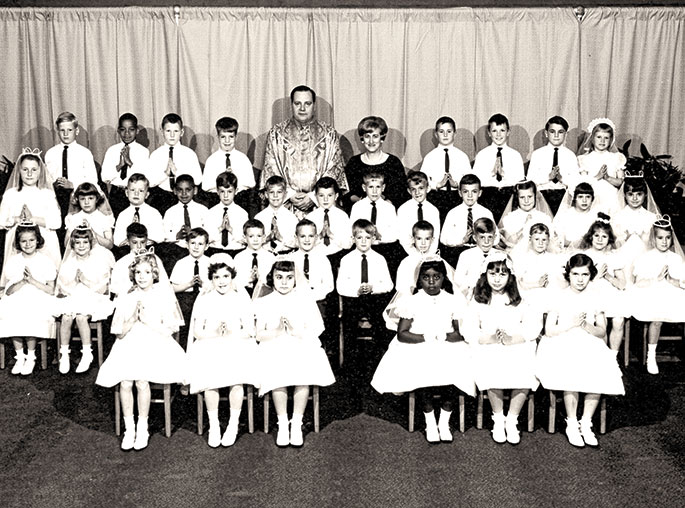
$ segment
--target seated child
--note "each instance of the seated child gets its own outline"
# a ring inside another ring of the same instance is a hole
[[[149,182],[143,174],[138,173],[130,175],[125,192],[130,205],[117,217],[115,224],[113,237],[114,247],[120,247],[125,246],[127,241],[126,232],[129,225],[133,223],[140,223],[146,226],[149,241],[153,243],[161,243],[165,238],[164,232],[163,219],[159,211],[145,202],[149,195]],[[121,248],[115,254],[115,256],[121,257]]]
[[[571,194],[569,189],[561,204],[559,209],[553,220],[553,229],[558,232],[560,245],[564,248],[576,248],[578,244],[590,226],[596,219],[597,215],[597,211],[594,188],[588,182],[579,182]],[[572,195],[572,200],[568,200]]]
[[[512,250],[524,239],[525,233],[534,223],[552,224],[552,215],[550,209],[541,193],[537,189],[536,184],[528,179],[516,184],[513,189],[513,193],[500,220],[499,229],[503,237],[504,243],[507,249]]]
[[[265,232],[267,236],[267,248],[275,254],[288,252],[295,247],[295,230],[298,220],[294,213],[293,213],[283,206],[286,199],[286,182],[281,176],[272,176],[266,181],[264,189],[268,203],[268,206],[255,215],[255,219],[260,220],[265,227]]]
[[[65,219],[66,235],[67,239],[75,229],[84,225],[90,229],[96,242],[96,244],[107,249],[113,249],[113,230],[115,222],[114,216],[106,198],[95,185],[89,182],[84,182],[76,188],[72,196],[69,213]]]
[[[234,202],[238,181],[236,175],[230,172],[224,172],[217,175],[215,188],[219,198],[219,203],[211,208],[207,213],[205,223],[210,239],[210,253],[224,252],[234,257],[238,252],[244,248],[243,226],[249,218],[247,212]]]
[[[257,283],[264,281],[271,268],[275,257],[265,246],[265,236],[264,225],[258,219],[250,219],[244,223],[243,228],[244,240],[246,244],[246,248],[238,253],[234,259],[236,271],[236,284],[240,287],[245,288],[251,296],[252,295]]]
[[[474,238],[476,246],[463,251],[459,257],[455,270],[454,279],[457,285],[457,289],[470,301],[472,292],[481,273],[481,268],[483,261],[490,252],[493,247],[496,234],[496,228],[494,223],[491,219],[483,217],[474,221]]]
[[[420,172],[410,172],[407,176],[407,186],[411,199],[402,204],[397,210],[398,240],[408,255],[412,247],[412,228],[417,221],[425,220],[431,223],[434,228],[435,236],[439,238],[440,234],[440,214],[437,208],[432,204],[426,200],[428,189],[428,179],[424,173]]]

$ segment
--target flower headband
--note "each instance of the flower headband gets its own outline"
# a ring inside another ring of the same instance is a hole
[[[666,214],[662,215],[658,215],[656,216],[656,220],[654,221],[653,226],[661,228],[671,228],[672,224],[670,216]]]
[[[480,275],[484,274],[487,270],[489,263],[504,262],[508,270],[512,273],[514,273],[513,268],[513,264],[511,259],[506,252],[498,250],[491,250],[483,261],[481,266]]]
[[[24,147],[21,152],[20,156],[27,155],[34,155],[39,156],[42,152],[42,150],[38,148],[33,149],[29,147]]]
[[[18,225],[20,227],[34,227],[37,225],[33,220],[29,219],[23,219],[25,220],[21,220]]]
[[[134,258],[140,258],[149,255],[155,255],[154,246],[151,246],[147,249],[144,248],[134,251]]]
[[[209,265],[220,264],[224,264],[230,267],[234,267],[234,262],[230,255],[223,253],[219,253],[212,255],[209,259]]]
[[[591,134],[596,126],[599,124],[603,123],[609,125],[614,132],[615,134],[616,130],[615,124],[608,118],[595,118],[589,123],[587,128],[587,132]]]
[[[628,170],[624,170],[624,174],[625,178],[644,178],[644,171],[642,170],[632,170],[634,171]]]

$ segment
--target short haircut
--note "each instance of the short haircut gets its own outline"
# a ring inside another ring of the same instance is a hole
[[[209,236],[208,232],[204,229],[200,227],[196,227],[191,229],[188,233],[186,237],[186,241],[190,242],[189,241],[195,238],[204,237],[207,245],[209,242]]]
[[[388,131],[388,127],[387,124],[383,118],[376,116],[366,116],[359,122],[357,130],[359,137],[362,138],[365,134],[370,133],[377,129],[380,131],[380,136],[382,140],[384,140]]]
[[[447,270],[445,262],[441,259],[425,261],[420,265],[415,284],[414,295],[421,289],[420,281],[423,275],[427,270],[432,269],[442,274],[444,278],[443,281],[442,289],[451,294],[455,293],[454,292],[453,286],[447,275]]]
[[[376,179],[380,179],[384,184],[385,180],[384,174],[374,169],[371,170],[367,171],[363,176],[363,183],[366,184],[371,180]]]
[[[500,113],[496,113],[489,118],[488,123],[488,128],[489,128],[491,124],[500,125],[505,125],[507,129],[510,129],[509,121],[507,117],[504,115]]]
[[[15,233],[14,246],[17,251],[21,251],[20,242],[22,234],[30,232],[34,233],[36,238],[37,244],[37,249],[41,249],[44,245],[45,241],[40,232],[39,226],[35,225],[18,225]]]
[[[437,131],[441,125],[445,124],[449,124],[452,126],[453,130],[456,130],[456,124],[453,118],[452,118],[448,116],[442,116],[436,121],[435,126],[435,130]]]
[[[466,173],[461,179],[459,183],[459,189],[460,189],[464,186],[477,184],[480,188],[482,184],[480,178],[476,175],[472,173]]]
[[[590,226],[587,232],[583,236],[579,244],[580,249],[588,249],[592,247],[592,238],[597,230],[602,230],[608,235],[608,246],[612,249],[616,249],[616,237],[610,223],[610,217],[606,214],[599,212],[597,218]]]
[[[552,124],[556,124],[561,125],[564,129],[564,130],[568,131],[569,127],[569,125],[567,121],[563,117],[556,115],[548,119],[545,126],[545,132],[549,129]]]
[[[278,175],[274,175],[269,177],[265,183],[264,187],[267,192],[271,187],[278,186],[282,186],[285,191],[287,187],[286,182],[284,178]]]
[[[314,228],[315,234],[317,230],[316,224],[312,221],[306,218],[304,218],[298,222],[295,229],[296,235],[299,234],[300,228],[309,226]]]
[[[215,123],[215,127],[218,135],[223,131],[231,133],[237,133],[239,126],[239,124],[237,120],[231,117],[222,117]]]
[[[487,217],[483,217],[475,220],[473,226],[474,233],[487,234],[495,234],[496,228],[494,221]]]
[[[544,233],[550,236],[550,232],[549,228],[546,224],[542,223],[535,223],[530,227],[529,234],[532,238],[533,234]]]
[[[187,174],[183,173],[185,174],[178,175],[175,179],[175,184],[174,188],[178,187],[180,183],[185,183],[183,182],[189,183],[194,187],[195,187],[195,183],[193,178],[191,175]]]
[[[59,128],[60,124],[70,122],[74,122],[74,127],[78,127],[78,121],[75,115],[70,112],[66,111],[59,114],[55,122],[56,126]]]
[[[516,278],[513,273],[509,268],[504,260],[489,262],[487,266],[486,271],[481,274],[474,288],[473,299],[477,302],[483,304],[490,304],[492,297],[492,289],[490,285],[487,281],[487,271],[492,270],[508,274],[508,279],[503,291],[509,298],[508,305],[517,306],[521,301],[521,297],[517,285]]]
[[[575,208],[576,201],[578,196],[582,194],[590,195],[594,201],[595,194],[594,190],[591,184],[587,182],[580,182],[574,190],[573,195],[571,206]]]
[[[138,265],[143,263],[147,263],[151,266],[153,278],[153,282],[159,282],[159,278],[160,270],[156,258],[155,254],[151,253],[147,253],[143,254],[137,255],[129,266],[129,278],[131,282],[135,285],[135,269]]]
[[[126,229],[126,237],[129,242],[131,238],[145,238],[147,241],[148,235],[148,231],[145,225],[141,223],[134,222],[128,225]]]
[[[92,183],[88,182],[84,182],[77,187],[74,191],[72,195],[71,200],[72,204],[80,209],[78,198],[85,196],[96,196],[96,207],[100,206],[105,200],[104,196],[99,192],[97,187]]]
[[[248,229],[253,228],[258,228],[262,230],[263,233],[265,231],[265,227],[263,223],[259,220],[257,219],[249,219],[244,223],[243,228],[243,234],[246,234]]]
[[[587,254],[579,253],[572,256],[567,262],[564,269],[564,279],[568,282],[570,282],[570,271],[574,268],[582,267],[587,266],[590,272],[590,280],[594,279],[598,272],[598,271],[592,259]]]
[[[137,117],[133,114],[129,112],[128,112],[121,115],[118,120],[118,127],[122,127],[123,123],[126,121],[131,121],[134,125],[136,128],[138,125],[138,121]]]
[[[425,220],[421,220],[416,222],[412,227],[412,236],[415,236],[418,231],[429,231],[433,236],[434,232],[434,226],[429,222]]]
[[[340,188],[336,180],[331,177],[325,176],[316,181],[314,188],[314,193],[318,192],[318,190],[323,189],[333,189],[334,193],[340,194]]]
[[[364,231],[372,236],[376,236],[377,230],[375,225],[370,221],[366,219],[357,219],[352,226],[352,232],[353,236],[359,231]]]
[[[292,89],[290,93],[290,96],[291,104],[294,100],[295,93],[300,92],[308,92],[311,94],[312,98],[312,102],[315,103],[316,101],[316,95],[315,91],[306,85],[298,85]]]
[[[208,268],[208,278],[211,279],[214,275],[219,270],[223,268],[227,269],[233,279],[235,278],[237,273],[234,267],[230,266],[224,261],[219,261],[221,262],[211,263]]]
[[[69,239],[69,243],[71,248],[73,249],[77,239],[81,239],[85,238],[88,239],[91,249],[94,247],[95,239],[93,233],[90,229],[82,228],[75,228],[72,232]]]
[[[149,181],[145,175],[141,173],[135,173],[131,175],[130,176],[127,183],[127,184],[140,182],[144,182],[149,189]]]
[[[428,183],[428,178],[426,174],[420,171],[410,171],[406,176],[407,186],[409,187],[410,184],[419,184],[423,183],[427,185]]]
[[[279,260],[274,262],[270,271],[267,275],[266,280],[267,285],[273,288],[273,275],[275,271],[291,272],[295,272],[295,265],[293,261],[289,260]]]
[[[225,171],[216,176],[216,188],[229,188],[237,189],[238,184],[238,180],[236,175],[232,172]]]
[[[178,114],[174,113],[167,113],[163,118],[161,124],[162,128],[163,128],[168,124],[179,124],[182,129],[183,127],[183,123],[182,119]]]

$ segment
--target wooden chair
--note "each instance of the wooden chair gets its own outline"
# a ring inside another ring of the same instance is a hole
[[[659,343],[666,341],[681,341],[685,340],[685,323],[663,323],[662,328],[662,333],[659,338]],[[647,353],[648,327],[649,323],[644,323],[643,330],[643,340],[642,363],[645,366],[647,359]],[[672,362],[676,362],[681,361],[680,358],[674,355],[667,355],[663,353],[659,355],[659,361]],[[663,334],[664,327],[673,330],[670,334]],[[677,330],[678,334],[674,333]]]
[[[624,320],[624,337],[623,344],[624,352],[623,350],[624,362],[624,367],[628,367],[630,360],[630,344],[631,322],[631,318],[627,316]]]
[[[150,383],[150,390],[162,390],[161,398],[152,396],[151,403],[161,403],[164,405],[165,427],[165,437],[171,437],[171,404],[175,396],[171,394],[171,384],[166,384]],[[121,406],[119,384],[115,388],[114,396],[115,410],[115,432],[118,437],[121,433]]]
[[[556,410],[557,402],[557,398],[562,398],[564,392],[560,392],[562,395],[558,397],[555,391],[548,389],[549,399],[548,431],[550,433],[555,433]],[[600,402],[600,434],[606,434],[606,397],[601,397]]]
[[[245,391],[246,393],[242,400],[247,400],[248,426],[248,431],[250,434],[254,433],[254,387],[251,385],[247,385]],[[204,401],[202,393],[197,393],[197,431],[198,435],[202,435],[204,425],[203,421],[204,411]],[[228,397],[223,396],[218,400],[222,401],[228,401]]]
[[[415,392],[413,391],[409,393],[409,405],[408,424],[408,428],[409,432],[414,432],[415,408]],[[458,398],[459,414],[459,429],[461,433],[465,433],[465,399],[464,395],[460,393]]]
[[[343,301],[342,296],[338,296],[338,312],[339,334],[339,353],[338,357],[339,363],[339,367],[342,367],[344,359],[344,338],[343,315]]]
[[[103,321],[89,321],[89,325],[91,330],[91,341],[95,346],[97,350],[98,366],[101,366],[104,360]],[[61,319],[58,319],[56,329],[57,347],[59,353],[60,339],[60,327]],[[72,334],[72,340],[81,341],[80,335],[78,333]],[[75,322],[72,326],[75,326]]]
[[[53,339],[38,339],[38,344],[40,348],[40,360],[41,370],[47,370],[47,341]],[[5,369],[6,365],[6,359],[5,344],[0,341],[0,369]]]
[[[528,423],[527,428],[528,432],[534,432],[534,407],[535,409],[534,396],[535,392],[531,390],[528,395],[527,400],[527,411]],[[483,428],[483,411],[484,401],[487,397],[487,392],[478,391],[477,400],[477,409],[476,428],[480,430]],[[509,398],[509,396],[505,394],[505,400]]]
[[[314,429],[315,433],[319,433],[320,427],[319,386],[315,385],[310,387],[310,394],[309,399],[312,400],[314,419]],[[269,433],[269,420],[270,398],[270,392],[268,392],[263,396],[264,428],[264,432]]]

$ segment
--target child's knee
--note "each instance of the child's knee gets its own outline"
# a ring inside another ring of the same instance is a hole
[[[120,384],[120,390],[129,392],[132,390],[133,386],[133,381],[121,381]]]
[[[75,320],[78,326],[79,325],[87,325],[89,321],[89,319],[87,315],[86,315],[79,314],[75,316]]]
[[[149,390],[149,383],[148,381],[140,380],[136,380],[135,383],[137,389],[140,390]]]

